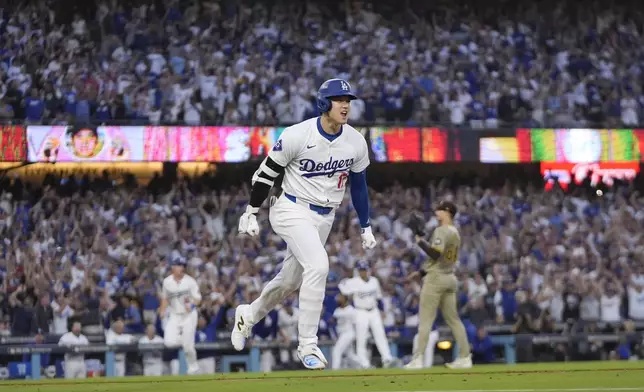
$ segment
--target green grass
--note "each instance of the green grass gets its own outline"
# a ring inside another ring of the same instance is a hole
[[[27,392],[219,392],[247,391],[268,392],[311,392],[376,391],[380,392],[399,391],[458,391],[535,392],[539,391],[558,392],[644,392],[644,362],[589,362],[585,363],[554,363],[507,366],[503,365],[481,366],[465,371],[450,371],[441,367],[420,371],[406,371],[401,369],[360,371],[307,371],[263,373],[239,373],[184,377],[152,377],[104,378],[80,380],[48,380],[17,382],[0,382],[0,390]]]

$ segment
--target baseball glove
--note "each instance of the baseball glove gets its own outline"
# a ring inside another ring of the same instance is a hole
[[[421,215],[416,213],[412,213],[409,219],[408,226],[416,236],[424,237],[426,235],[425,230],[425,220]]]

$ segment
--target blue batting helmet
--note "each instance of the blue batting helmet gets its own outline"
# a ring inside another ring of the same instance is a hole
[[[320,113],[325,113],[329,111],[332,106],[330,98],[335,97],[348,97],[352,100],[358,97],[352,93],[351,85],[345,80],[335,78],[337,79],[330,79],[324,82],[319,88],[317,96],[317,105]]]
[[[187,262],[186,261],[183,257],[179,257],[172,260],[171,265],[174,266],[181,266],[186,267]]]
[[[356,269],[361,270],[368,270],[370,269],[369,264],[368,262],[364,261],[360,261],[356,263]]]

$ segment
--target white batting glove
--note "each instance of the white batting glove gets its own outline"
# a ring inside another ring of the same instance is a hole
[[[253,237],[259,234],[259,226],[256,217],[256,213],[260,210],[257,208],[255,208],[248,205],[245,211],[240,218],[238,226],[238,230],[239,234],[247,234],[252,237]]]
[[[361,235],[362,241],[362,245],[364,249],[372,249],[376,246],[377,242],[372,232],[372,231],[371,227],[365,227],[367,228],[362,228]]]

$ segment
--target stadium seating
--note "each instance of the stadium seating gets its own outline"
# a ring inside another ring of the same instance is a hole
[[[7,283],[7,295],[0,310],[4,317],[13,316],[8,328],[14,336],[65,332],[68,324],[60,320],[66,308],[86,325],[107,326],[112,319],[135,320],[127,326],[131,333],[142,333],[145,324],[156,322],[158,281],[172,260],[186,257],[190,272],[198,277],[206,297],[202,309],[205,318],[219,321],[213,327],[221,330],[231,318],[230,306],[247,301],[279,270],[286,245],[270,231],[265,215],[262,219],[264,234],[259,242],[235,237],[236,220],[247,197],[246,191],[220,189],[218,194],[208,192],[199,179],[134,191],[101,179],[94,183],[68,183],[36,193],[25,191],[16,183],[0,200],[0,229],[4,258],[0,272]],[[516,292],[525,293],[535,315],[559,325],[573,319],[617,325],[628,318],[643,321],[640,298],[644,274],[637,250],[642,245],[634,230],[643,217],[636,207],[638,200],[610,193],[599,202],[578,196],[520,188],[486,189],[463,186],[452,191],[433,183],[426,194],[415,188],[392,187],[372,197],[373,224],[381,245],[370,254],[356,252],[355,217],[348,202],[337,211],[337,223],[328,243],[332,261],[325,315],[333,312],[337,281],[353,275],[352,267],[358,259],[370,260],[374,274],[382,280],[385,291],[385,325],[393,331],[403,327],[416,328],[418,307],[413,304],[420,287],[403,282],[405,277],[422,263],[423,255],[412,246],[411,233],[405,224],[408,211],[428,204],[430,194],[452,196],[462,208],[457,219],[464,237],[460,258],[461,295],[459,299],[464,318],[469,318],[474,325],[511,325],[517,321],[517,313],[526,310]],[[31,323],[33,312],[47,312],[50,303],[55,312],[53,325]],[[602,301],[615,295],[621,297],[617,318],[609,316]],[[52,281],[52,296],[42,297],[41,283]],[[627,251],[619,251],[611,242],[634,241]],[[436,219],[427,214],[428,230],[436,226]],[[405,200],[405,204],[391,205],[390,200]],[[90,189],[105,189],[99,196]]]
[[[543,2],[520,8],[499,2],[482,5],[472,1],[453,1],[446,7],[432,3],[414,3],[402,8],[394,1],[372,3],[356,1],[306,2],[215,2],[189,3],[166,0],[152,4],[112,6],[113,2],[78,3],[78,12],[74,15],[56,5],[44,8],[34,1],[23,7],[3,9],[0,31],[5,38],[0,48],[0,119],[44,123],[138,121],[146,123],[231,124],[289,124],[315,114],[314,96],[318,85],[330,76],[349,79],[362,98],[354,103],[351,115],[354,123],[378,120],[413,124],[442,123],[479,128],[508,124],[527,127],[552,126],[634,126],[642,115],[641,67],[638,52],[643,40],[637,28],[641,21],[623,5],[606,8],[596,1],[578,12],[573,2]]]
[[[391,0],[372,5],[362,1],[295,2],[279,1],[181,2],[166,0],[136,6],[80,3],[75,15],[42,1],[0,11],[0,122],[27,124],[138,124],[287,125],[315,115],[315,94],[321,81],[335,76],[349,79],[361,98],[352,103],[351,124],[443,125],[460,129],[510,127],[566,127],[629,128],[638,125],[643,110],[640,19],[624,18],[627,8],[593,3],[574,14],[567,2],[543,2],[525,7],[484,5],[471,1],[454,1],[447,7],[421,2],[402,9]],[[88,335],[99,336],[115,319],[125,319],[129,333],[140,334],[147,324],[157,324],[158,285],[170,262],[185,257],[205,296],[200,311],[209,332],[228,331],[235,305],[248,301],[279,271],[286,246],[270,229],[265,215],[260,218],[264,231],[257,242],[235,236],[237,220],[248,197],[247,189],[225,186],[212,189],[202,178],[139,187],[99,180],[49,178],[41,190],[17,182],[0,189],[0,337],[51,339],[67,331],[72,320],[81,320]],[[426,211],[437,198],[450,197],[459,205],[458,223],[464,239],[459,261],[460,309],[472,338],[481,326],[492,334],[511,335],[588,331],[615,332],[624,329],[626,320],[644,321],[643,200],[630,188],[619,188],[601,198],[541,190],[516,184],[487,189],[471,184],[449,187],[433,182],[425,189],[397,186],[372,193],[372,222],[380,243],[373,252],[362,253],[351,203],[341,206],[328,245],[331,263],[321,337],[333,337],[327,322],[334,309],[338,281],[352,275],[355,262],[367,258],[385,290],[384,323],[391,339],[411,340],[418,324],[418,286],[403,279],[422,264],[424,255],[414,248],[406,220],[411,210]],[[525,323],[526,313],[538,321],[538,326]],[[428,230],[438,223],[427,212]]]

